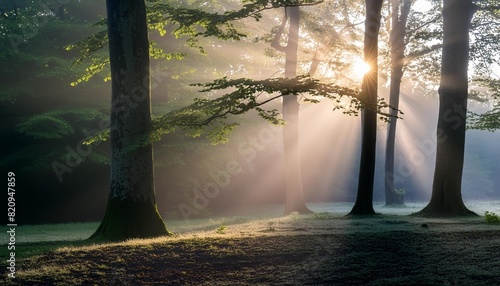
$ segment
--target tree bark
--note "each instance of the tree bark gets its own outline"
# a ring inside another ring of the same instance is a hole
[[[141,0],[107,0],[107,10],[109,45],[112,85],[111,127],[111,177],[109,199],[107,208],[103,221],[91,239],[120,240],[160,236],[169,234],[158,212],[156,204],[153,177],[153,162],[152,145],[144,142],[151,130],[150,82],[149,63],[149,43],[146,22],[146,15],[145,2]]]
[[[438,91],[440,100],[437,130],[437,145],[435,170],[430,203],[417,215],[428,216],[458,216],[475,215],[472,211],[468,210],[462,201],[461,188],[464,156],[468,86],[469,33],[470,24],[477,7],[470,0],[444,0],[443,5],[443,43],[441,77],[440,86]]]
[[[405,54],[405,48],[406,24],[412,1],[406,0],[391,0],[392,10],[390,38],[391,50],[391,63],[390,92],[389,105],[397,109],[399,108],[400,88],[403,75],[403,71]],[[386,205],[404,205],[404,194],[397,192],[395,187],[394,178],[395,134],[396,136],[397,117],[398,111],[390,108],[390,115],[392,116],[389,121],[387,129],[387,135],[385,159],[385,187]],[[400,12],[400,2],[403,1],[403,4]]]
[[[370,71],[364,76],[362,84],[362,94],[364,105],[365,105],[361,112],[362,130],[362,140],[360,166],[357,196],[356,201],[349,215],[370,215],[375,214],[373,207],[373,192],[375,165],[376,146],[377,100],[378,76],[378,36],[380,27],[381,11],[383,0],[366,0],[366,14],[364,44],[364,61],[370,65]]]
[[[289,214],[293,212],[308,213],[312,212],[306,205],[304,199],[302,182],[301,178],[299,138],[299,105],[296,95],[287,95],[283,97],[282,109],[283,119],[287,122],[283,127],[283,140],[285,164],[285,185],[286,191],[285,214]],[[278,41],[281,33],[279,31],[273,43],[273,47],[284,52],[286,57],[285,68],[285,77],[290,78],[296,77],[298,47],[300,11],[298,7],[286,7],[286,12],[289,19],[289,27],[287,45],[283,47],[279,45]],[[280,29],[282,33],[286,21],[286,17]]]

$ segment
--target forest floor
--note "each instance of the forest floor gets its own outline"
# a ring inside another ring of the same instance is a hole
[[[383,214],[367,218],[355,218],[332,212],[318,212],[314,214],[252,219],[243,217],[223,218],[208,221],[203,224],[184,226],[172,224],[175,231],[181,232],[173,236],[144,240],[133,240],[121,243],[85,245],[85,241],[33,242],[20,243],[16,249],[17,254],[43,246],[43,252],[22,255],[16,262],[16,279],[7,278],[5,266],[1,268],[0,285],[500,285],[500,224],[486,224],[483,217],[448,219],[432,219],[390,214]],[[2,251],[3,264],[5,255]]]

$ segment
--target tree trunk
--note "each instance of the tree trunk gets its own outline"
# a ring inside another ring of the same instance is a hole
[[[464,206],[461,194],[462,173],[463,169],[468,88],[469,31],[471,21],[477,7],[469,0],[444,0],[443,5],[444,36],[443,41],[441,76],[439,91],[440,100],[437,131],[437,148],[435,169],[431,200],[427,206],[416,215],[431,216],[455,216],[476,215]]]
[[[375,214],[373,207],[373,192],[375,165],[376,144],[377,102],[378,74],[378,37],[380,26],[381,11],[383,0],[366,0],[366,14],[364,44],[364,61],[370,65],[370,71],[364,76],[362,84],[362,96],[364,100],[365,107],[361,110],[362,130],[362,140],[360,166],[358,188],[356,201],[349,215],[370,215]]]
[[[149,62],[149,43],[146,22],[145,2],[134,0],[107,0],[107,13],[112,85],[111,132],[110,138],[112,151],[111,166],[111,179],[108,205],[103,221],[91,239],[118,240],[159,236],[169,234],[157,210],[155,196],[153,178],[153,165],[152,144],[140,142],[146,139],[151,129],[150,85]]]
[[[304,200],[302,183],[301,178],[299,138],[299,105],[296,95],[287,95],[283,97],[282,109],[283,119],[287,122],[283,127],[283,137],[284,155],[286,168],[285,172],[286,192],[285,215],[295,211],[301,213],[312,213],[307,207]],[[290,20],[287,45],[283,50],[286,58],[285,69],[285,77],[290,78],[296,77],[297,61],[299,33],[299,26],[300,12],[299,7],[285,7]]]
[[[391,21],[392,25],[390,33],[391,55],[391,67],[390,90],[390,96],[389,103],[393,108],[399,109],[400,88],[403,75],[405,48],[406,24],[411,5],[411,0],[404,0],[402,8],[400,13],[400,0],[391,0],[392,10],[392,17]],[[391,109],[390,113],[392,117],[389,120],[387,131],[387,135],[385,159],[385,185],[386,205],[404,205],[404,193],[397,192],[395,187],[394,180],[395,175],[394,171],[395,138],[398,111]]]

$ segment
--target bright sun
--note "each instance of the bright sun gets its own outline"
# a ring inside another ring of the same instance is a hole
[[[353,63],[352,68],[353,72],[357,77],[362,78],[366,73],[370,71],[371,68],[369,64],[360,59],[358,59]]]

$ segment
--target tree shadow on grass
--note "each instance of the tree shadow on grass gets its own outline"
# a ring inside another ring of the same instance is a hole
[[[327,251],[327,257],[316,270],[310,281],[302,281],[306,284],[325,285],[329,284],[334,285],[497,285],[500,280],[497,274],[500,269],[500,261],[491,251],[492,247],[500,243],[498,231],[473,231],[469,230],[447,231],[439,231],[440,224],[433,224],[428,228],[422,227],[420,223],[409,223],[404,221],[380,219],[369,221],[374,223],[374,228],[362,230],[359,226],[363,219],[351,219],[352,227],[348,228],[346,234],[325,237],[323,242]],[[388,227],[383,227],[384,224],[394,225],[394,231]]]

